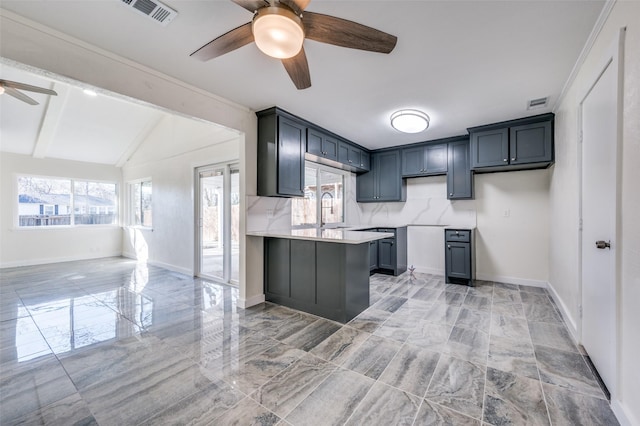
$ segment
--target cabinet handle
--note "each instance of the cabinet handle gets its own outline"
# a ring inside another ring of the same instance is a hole
[[[348,160],[349,163],[352,163],[352,160]]]
[[[514,157],[510,159],[512,160],[510,161],[514,161],[517,159]]]
[[[451,246],[449,245],[446,246],[448,247],[446,248],[451,249]]]
[[[448,195],[452,196],[455,194],[451,193]]]
[[[506,162],[509,160],[506,158],[502,160],[504,161],[502,162]]]

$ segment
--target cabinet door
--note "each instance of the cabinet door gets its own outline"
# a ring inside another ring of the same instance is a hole
[[[508,138],[509,134],[507,128],[500,129],[476,132],[471,133],[471,169],[486,167],[508,165],[509,157],[509,143]]]
[[[446,242],[446,277],[465,279],[471,279],[471,258],[470,243]]]
[[[360,158],[361,160],[360,167],[362,170],[369,171],[370,169],[370,154],[362,150]]]
[[[370,272],[378,268],[378,240],[370,242],[369,253],[369,258]]]
[[[473,198],[473,175],[469,167],[469,143],[465,140],[449,143],[448,150],[447,192],[447,199],[468,199]]]
[[[390,238],[378,240],[378,268],[385,269],[394,270],[396,266],[396,256],[394,243],[396,239]]]
[[[348,160],[348,164],[355,167],[359,167],[361,163],[361,151],[359,148],[352,146],[349,147]]]
[[[397,149],[393,151],[388,151],[376,154],[374,167],[376,175],[377,201],[403,201],[402,183],[400,160],[400,153]]]
[[[549,162],[553,160],[551,122],[544,122],[512,127],[510,129],[510,164],[514,165],[541,162]]]
[[[345,164],[349,164],[348,161],[349,157],[350,145],[345,142],[340,141],[338,145],[338,161],[341,163]]]
[[[313,129],[308,129],[307,131],[306,152],[318,156],[322,156],[323,152],[323,146],[322,148],[323,139],[322,135],[318,132]]]
[[[329,137],[325,137],[322,144],[323,154],[325,158],[337,161],[338,159],[338,142],[336,139]]]
[[[265,248],[265,257],[266,261],[265,270],[265,292],[273,295],[285,297],[290,297],[290,240],[275,238],[265,238],[264,242]]]
[[[423,173],[424,169],[424,147],[420,146],[419,147],[409,148],[402,150],[402,176],[414,176]]]
[[[278,152],[278,180],[277,185],[279,194],[283,195],[298,196],[304,196],[304,170],[306,139],[306,127],[284,117],[279,117],[278,136],[279,141]]]
[[[424,172],[428,174],[443,173],[447,173],[447,144],[437,144],[433,145],[427,145],[424,149]]]
[[[357,175],[356,182],[357,202],[369,202],[376,201],[375,175],[375,171],[371,169],[371,171]]]
[[[315,241],[298,240],[290,240],[290,278],[291,282],[296,284],[291,286],[290,292],[290,296],[293,300],[311,304],[315,303],[316,289],[316,245]]]

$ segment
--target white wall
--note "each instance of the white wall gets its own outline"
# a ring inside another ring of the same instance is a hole
[[[240,211],[240,307],[256,302],[263,295],[262,258],[262,238],[245,237],[245,195],[256,195],[257,123],[255,113],[246,108],[133,62],[6,11],[0,9],[0,49],[2,56],[15,61],[55,73],[162,107],[192,117],[196,117],[240,131]]]
[[[570,321],[574,324],[574,334],[578,317],[579,294],[578,219],[579,197],[578,188],[578,120],[579,96],[607,50],[617,38],[620,28],[627,27],[624,51],[624,71],[621,190],[621,237],[617,244],[621,262],[618,286],[620,310],[618,314],[618,389],[612,389],[612,406],[619,419],[633,425],[640,424],[640,365],[637,360],[640,349],[640,312],[638,305],[640,297],[640,193],[638,186],[640,179],[640,51],[640,1],[617,1],[613,8],[573,82],[569,87],[556,112],[556,164],[552,172],[550,191],[550,225],[551,235],[563,235],[563,238],[555,238],[549,252],[550,284],[560,300]]]
[[[120,187],[121,179],[120,169],[110,166],[65,160],[35,159],[29,156],[0,152],[0,267],[10,267],[109,256],[117,256],[121,255],[122,235],[119,226],[88,226],[26,229],[17,229],[17,175],[22,174],[95,180],[115,181]]]
[[[175,117],[167,117],[152,131],[122,170],[124,183],[143,178],[152,178],[152,230],[139,229],[127,227],[124,232],[123,253],[128,257],[144,259],[151,263],[192,275],[194,271],[195,224],[194,201],[196,195],[194,189],[194,171],[196,167],[220,163],[237,162],[239,158],[239,139],[215,142],[215,125],[208,133],[205,128],[200,132],[193,132],[183,118]]]
[[[549,215],[548,205],[550,169],[538,170],[482,174],[475,175],[477,219],[476,243],[477,277],[481,279],[525,285],[546,286],[548,279]]]

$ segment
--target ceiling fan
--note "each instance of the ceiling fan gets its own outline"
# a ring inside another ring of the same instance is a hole
[[[311,0],[231,0],[254,14],[253,20],[214,39],[190,55],[203,61],[209,60],[230,52],[254,41],[260,50],[267,55],[280,59],[297,89],[305,89],[311,86],[310,72],[303,44],[304,38],[339,46],[381,53],[390,53],[396,45],[397,37],[352,21],[313,12],[303,12]]]
[[[31,105],[37,105],[40,103],[20,91],[18,89],[31,92],[42,93],[49,95],[57,95],[57,93],[53,90],[39,87],[23,83],[0,79],[0,94],[6,93],[6,94],[18,99]]]

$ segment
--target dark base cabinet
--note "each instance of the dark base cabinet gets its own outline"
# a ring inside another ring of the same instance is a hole
[[[404,273],[407,269],[407,227],[400,227],[398,228],[379,228],[367,229],[364,231],[375,232],[382,232],[393,233],[395,237],[386,238],[371,242],[369,250],[369,270],[371,274],[376,273],[381,273],[390,274],[396,276]]]
[[[268,301],[344,323],[349,321],[369,307],[369,270],[367,266],[369,258],[369,243],[357,244],[346,244],[279,238],[265,238],[265,296]]]
[[[474,229],[445,229],[445,275],[446,283],[466,284],[471,286],[475,277]]]

